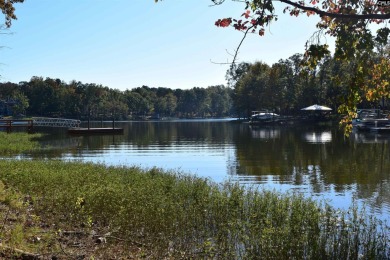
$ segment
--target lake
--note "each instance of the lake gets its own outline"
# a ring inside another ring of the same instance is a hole
[[[78,160],[114,165],[139,166],[149,168],[154,167],[194,174],[219,182],[227,180],[240,182],[245,185],[252,185],[284,192],[289,191],[299,192],[308,197],[327,200],[335,207],[345,209],[349,207],[354,199],[360,205],[365,204],[370,212],[384,219],[390,216],[390,135],[384,136],[372,134],[352,133],[349,137],[345,137],[337,125],[318,126],[306,125],[255,127],[246,124],[232,123],[227,120],[177,120],[175,121],[138,122],[117,122],[115,126],[124,128],[124,135],[86,136],[69,136],[64,129],[36,128],[40,131],[51,133],[40,141],[48,149],[30,154],[25,154],[20,157],[53,159]],[[101,122],[95,122],[90,127],[101,127]],[[112,122],[103,122],[103,127],[110,127]]]

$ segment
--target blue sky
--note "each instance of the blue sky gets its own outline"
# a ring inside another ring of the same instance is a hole
[[[224,5],[211,7],[211,0],[165,0],[157,4],[152,0],[27,0],[22,4],[15,5],[18,18],[7,33],[0,36],[0,63],[0,80],[14,82],[29,81],[32,76],[58,78],[66,82],[73,80],[89,83],[101,84],[108,87],[123,90],[143,86],[188,89],[194,87],[205,87],[221,84],[226,84],[225,75],[228,65],[216,65],[211,62],[225,62],[232,59],[228,52],[233,53],[240,41],[243,34],[231,28],[218,28],[214,24],[217,19],[227,17],[238,17],[245,11],[242,3],[227,1]],[[281,59],[286,59],[296,53],[303,53],[305,43],[315,30],[316,18],[303,16],[296,18],[280,13],[278,21],[274,23],[264,37],[249,35],[240,49],[238,60],[249,62],[262,61],[271,65]]]

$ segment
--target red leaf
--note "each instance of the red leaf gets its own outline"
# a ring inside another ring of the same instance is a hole
[[[225,19],[220,20],[222,19],[218,19],[215,23],[216,26],[221,27],[227,27],[232,23],[232,19],[230,18],[223,18]]]
[[[262,36],[263,36],[265,32],[263,28],[259,30],[259,35]]]
[[[242,15],[244,15],[247,20],[250,16],[250,10],[248,10]]]

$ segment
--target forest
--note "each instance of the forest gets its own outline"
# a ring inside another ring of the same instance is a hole
[[[164,87],[149,87],[145,85],[123,91],[93,83],[84,83],[74,80],[68,83],[58,79],[46,78],[35,76],[28,81],[24,81],[17,83],[6,82],[0,84],[1,115],[11,115],[59,117],[84,119],[88,116],[93,119],[107,119],[113,117],[124,120],[130,119],[167,118],[204,118],[227,117],[248,117],[253,110],[266,109],[285,115],[293,115],[299,113],[301,108],[314,104],[319,104],[331,107],[335,111],[344,112],[339,108],[348,102],[348,98],[354,79],[354,62],[338,60],[330,55],[326,56],[315,69],[309,69],[302,65],[305,56],[301,54],[296,54],[286,59],[282,59],[271,65],[262,62],[233,64],[227,71],[226,75],[227,85],[210,86],[206,88],[194,87],[190,89],[172,89]],[[380,108],[387,109],[388,104],[385,96],[375,99],[366,99],[367,90],[362,90],[360,94],[360,107],[369,108]],[[390,48],[388,44],[385,48],[378,48],[370,58],[374,65],[376,60],[390,55]]]
[[[207,88],[201,88],[195,87],[189,90],[162,88],[152,88],[145,86],[123,91],[92,83],[84,83],[76,81],[66,83],[58,79],[38,77],[32,77],[30,81],[25,81],[18,84],[8,82],[0,84],[0,97],[5,103],[9,100],[13,101],[12,114],[17,115],[56,117],[77,118],[83,119],[89,115],[93,119],[110,118],[114,115],[116,119],[139,119],[165,117],[220,117],[232,115],[231,95],[232,90],[223,86],[211,86]]]

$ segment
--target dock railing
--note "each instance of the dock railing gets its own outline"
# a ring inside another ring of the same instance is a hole
[[[4,129],[8,132],[7,133],[11,132],[13,128],[25,128],[28,132],[32,132],[33,128],[34,125],[33,120],[29,120],[7,119],[0,119],[0,129]]]
[[[75,127],[79,127],[81,122],[80,120],[73,119],[57,118],[37,117],[33,117],[32,119],[34,122],[34,126],[53,127],[65,127],[69,128],[69,127],[73,128]]]

